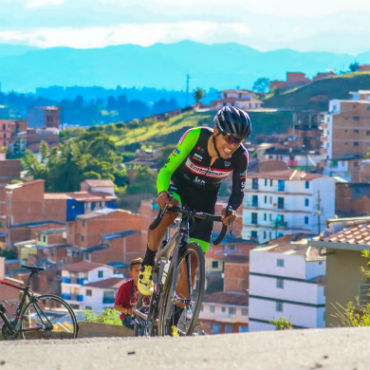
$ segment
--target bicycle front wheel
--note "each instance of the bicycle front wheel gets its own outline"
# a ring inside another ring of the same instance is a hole
[[[58,339],[75,338],[77,337],[78,327],[76,317],[70,305],[61,298],[54,295],[43,295],[38,297],[33,301],[29,302],[22,315],[21,324],[21,335],[23,339]]]
[[[204,254],[199,245],[195,243],[191,243],[186,246],[180,253],[177,266],[171,265],[161,298],[159,304],[159,335],[192,335],[196,328],[205,288],[205,261]],[[175,279],[175,288],[172,292],[173,269],[176,268]]]

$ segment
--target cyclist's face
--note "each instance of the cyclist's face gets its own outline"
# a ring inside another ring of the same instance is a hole
[[[231,137],[228,135],[222,136],[224,135],[220,134],[215,136],[215,140],[217,149],[219,151],[220,155],[223,159],[227,159],[231,157],[235,151],[240,147],[241,141],[236,140],[235,138]],[[215,134],[219,133],[218,129],[216,127],[215,130]]]
[[[134,282],[136,286],[139,276],[140,272],[141,264],[135,264],[130,271],[130,274],[134,281]]]

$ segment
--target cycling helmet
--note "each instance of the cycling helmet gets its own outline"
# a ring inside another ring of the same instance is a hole
[[[244,140],[250,135],[251,131],[251,122],[250,118],[248,114],[242,110],[236,107],[230,106],[225,106],[219,110],[214,118],[215,125],[219,130],[222,135],[228,134],[240,140]]]

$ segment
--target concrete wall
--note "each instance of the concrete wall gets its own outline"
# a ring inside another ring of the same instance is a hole
[[[335,250],[333,254],[327,255],[327,260],[326,301],[326,307],[325,318],[327,327],[340,326],[344,326],[338,319],[332,316],[335,312],[333,305],[333,303],[339,303],[344,306],[350,301],[354,302],[355,296],[358,296],[359,292],[359,284],[363,277],[360,268],[361,266],[366,267],[366,259],[362,257],[360,251],[355,251]]]

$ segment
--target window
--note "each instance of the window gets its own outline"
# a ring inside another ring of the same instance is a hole
[[[309,181],[305,181],[305,188],[308,189],[309,189],[310,185]]]
[[[236,313],[236,309],[232,307],[229,307],[228,311],[229,315],[235,315]]]
[[[240,326],[239,328],[239,332],[242,332],[240,333],[244,332],[248,332],[248,327],[246,326]]]
[[[104,272],[103,270],[98,270],[98,278],[103,278]]]
[[[226,307],[222,306],[221,308],[221,312],[224,312],[222,313],[226,312]]]
[[[358,135],[359,131],[358,129],[354,129],[354,133],[357,133]]]
[[[219,264],[219,262],[217,261],[212,261],[212,268],[218,268]]]
[[[355,141],[353,142],[353,146],[359,146],[359,142]]]
[[[253,211],[251,215],[252,217],[252,224],[257,224],[258,220],[258,214],[254,212]]]
[[[92,202],[90,207],[92,211],[93,210],[94,210],[96,206],[96,203],[94,202]]]
[[[258,235],[257,231],[253,230],[252,232],[251,230],[251,239],[253,240],[257,240],[258,239]]]
[[[85,241],[85,236],[83,235],[81,235],[81,240],[82,242]]]
[[[92,306],[85,306],[85,309],[88,310],[92,310]]]
[[[283,180],[278,180],[278,191],[284,191],[285,189],[285,181]]]
[[[305,206],[308,207],[309,205],[309,198],[305,198]]]
[[[86,225],[86,220],[83,220],[82,222],[82,226],[85,227]]]
[[[279,259],[278,257],[277,262],[277,266],[280,267],[284,267],[284,259]]]
[[[353,116],[353,120],[355,121],[359,121],[360,117],[358,116]]]
[[[214,305],[210,305],[210,307],[209,308],[211,313],[214,313],[215,311],[215,306]]]
[[[273,186],[273,179],[270,179],[270,186]]]
[[[86,292],[86,296],[92,296],[92,290],[91,289],[87,289]]]
[[[264,196],[264,203],[267,204],[267,196]]]
[[[267,232],[265,231],[263,231],[263,235],[264,241],[267,237]]]
[[[283,312],[283,303],[281,302],[276,302],[276,311],[279,312]]]
[[[272,196],[270,196],[270,200],[269,198],[270,202],[271,205],[273,201],[273,200]]]
[[[258,197],[257,195],[253,195],[252,198],[252,206],[254,207],[258,207]]]
[[[270,212],[269,216],[269,220],[272,221],[272,214]]]
[[[264,213],[263,220],[266,221],[267,219],[267,215],[268,214]]]
[[[258,189],[258,180],[257,178],[253,178],[252,181],[252,189]]]
[[[278,197],[278,208],[280,209],[284,209],[284,198],[280,197]]]
[[[309,218],[310,217],[306,216],[304,218],[304,222],[307,226],[309,223]]]
[[[284,288],[284,281],[283,279],[279,279],[279,277],[276,281],[276,287],[282,289]]]
[[[231,333],[233,332],[232,327],[232,325],[228,324],[226,324],[225,327],[225,333]]]
[[[241,309],[241,315],[244,316],[248,316],[248,309],[244,308],[245,309]]]
[[[204,309],[204,305],[202,303],[200,311],[203,311]]]
[[[267,186],[268,184],[268,179],[264,179],[264,186]]]

